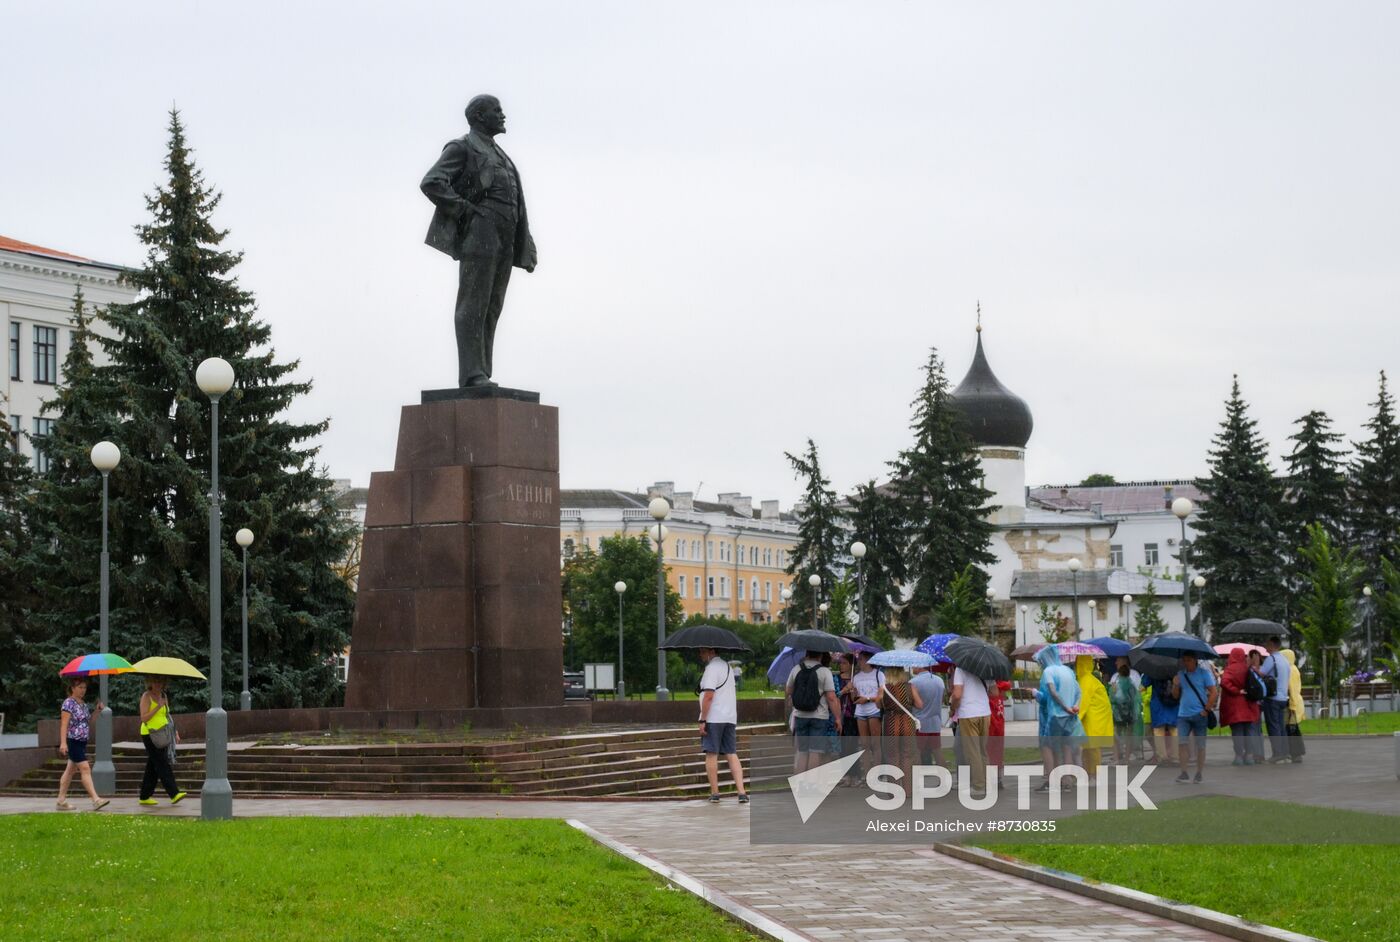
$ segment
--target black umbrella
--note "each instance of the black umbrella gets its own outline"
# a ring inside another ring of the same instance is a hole
[[[1010,661],[1000,649],[982,640],[969,637],[960,637],[948,643],[945,649],[945,655],[958,667],[984,680],[1010,680],[1012,675],[1012,666]]]
[[[665,650],[696,650],[706,648],[722,651],[748,651],[752,650],[735,634],[725,628],[704,624],[698,624],[681,628],[668,637],[658,648]]]
[[[1212,647],[1199,637],[1183,632],[1163,632],[1146,638],[1129,651],[1129,657],[1135,650],[1170,657],[1178,658],[1184,654],[1193,654],[1200,658],[1214,659],[1220,656]]]
[[[1178,657],[1142,651],[1130,650],[1128,657],[1132,668],[1155,681],[1163,681],[1171,679],[1180,669],[1180,662]]]
[[[849,641],[854,641],[879,650],[884,650],[884,647],[878,642],[866,634],[851,633],[849,634],[842,634],[841,637]]]
[[[1230,623],[1218,633],[1220,638],[1244,637],[1266,637],[1275,636],[1284,637],[1286,632],[1283,626],[1275,622],[1256,618],[1249,618]]]
[[[815,629],[805,629],[786,633],[775,642],[780,648],[786,646],[798,651],[811,651],[841,653],[849,651],[848,643],[836,635]]]

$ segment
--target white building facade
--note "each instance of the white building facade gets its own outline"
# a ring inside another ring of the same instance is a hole
[[[0,322],[6,342],[1,407],[5,410],[13,438],[8,445],[29,457],[36,470],[44,470],[43,438],[51,432],[53,419],[43,404],[53,399],[62,380],[62,364],[71,346],[74,329],[73,305],[76,291],[81,288],[89,315],[113,303],[128,303],[135,299],[137,290],[117,282],[123,266],[99,262],[60,251],[0,236]],[[102,351],[93,349],[94,360],[102,362]]]

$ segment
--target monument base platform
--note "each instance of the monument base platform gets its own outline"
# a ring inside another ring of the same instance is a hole
[[[421,404],[447,401],[489,399],[503,399],[538,404],[540,400],[539,392],[498,386],[476,386],[474,387],[456,387],[432,390],[422,390],[421,395]]]

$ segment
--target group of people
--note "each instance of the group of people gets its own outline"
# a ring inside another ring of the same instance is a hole
[[[173,770],[173,755],[178,736],[171,719],[165,678],[150,677],[139,703],[140,734],[146,753],[146,764],[137,803],[147,806],[158,804],[153,795],[158,782],[165,790],[172,806],[187,797],[179,788]],[[86,677],[70,679],[68,695],[60,707],[59,752],[67,761],[60,779],[56,807],[60,811],[76,810],[67,799],[73,776],[78,775],[95,812],[110,804],[110,799],[101,797],[96,790],[87,753],[92,737],[92,717],[94,712],[86,703],[89,682]],[[94,709],[100,714],[105,706],[99,699]]]
[[[825,762],[830,754],[849,754],[862,749],[861,763],[852,767],[842,785],[858,785],[872,766],[879,763],[896,765],[909,777],[915,763],[944,765],[943,728],[952,727],[956,765],[968,767],[970,789],[975,798],[985,794],[987,764],[1002,765],[1005,727],[1005,693],[1010,687],[1009,682],[988,682],[961,668],[955,668],[946,682],[933,668],[878,668],[870,663],[870,653],[843,654],[809,651],[788,675],[785,690],[791,705],[792,730],[797,744],[795,771],[799,773]]]

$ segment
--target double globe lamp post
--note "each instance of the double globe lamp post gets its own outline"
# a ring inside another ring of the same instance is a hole
[[[110,567],[108,543],[108,480],[110,472],[116,468],[121,458],[120,449],[110,441],[101,441],[91,448],[90,459],[101,475],[102,487],[102,537],[100,561],[100,653],[109,654],[109,571]],[[96,732],[97,738],[97,752],[92,771],[94,785],[99,793],[112,794],[116,789],[116,775],[112,755],[112,711],[108,705],[108,676],[103,674],[99,676],[99,697],[104,707],[97,716]]]
[[[232,366],[222,358],[214,357],[202,361],[196,371],[196,384],[209,397],[211,405],[211,483],[209,508],[209,599],[210,643],[210,708],[207,712],[205,733],[206,745],[205,776],[201,796],[201,817],[206,820],[232,819],[232,791],[227,772],[228,746],[227,715],[222,705],[221,570],[221,522],[218,477],[218,409],[220,398],[233,387],[235,376]]]
[[[657,651],[658,677],[656,692],[656,701],[669,701],[670,693],[666,685],[666,651],[661,649],[666,637],[665,600],[665,585],[663,543],[668,533],[663,521],[670,515],[670,505],[664,498],[657,496],[650,501],[648,507],[649,514],[656,522],[649,531],[655,543],[658,561],[657,592],[658,621],[657,630],[658,653]]]

